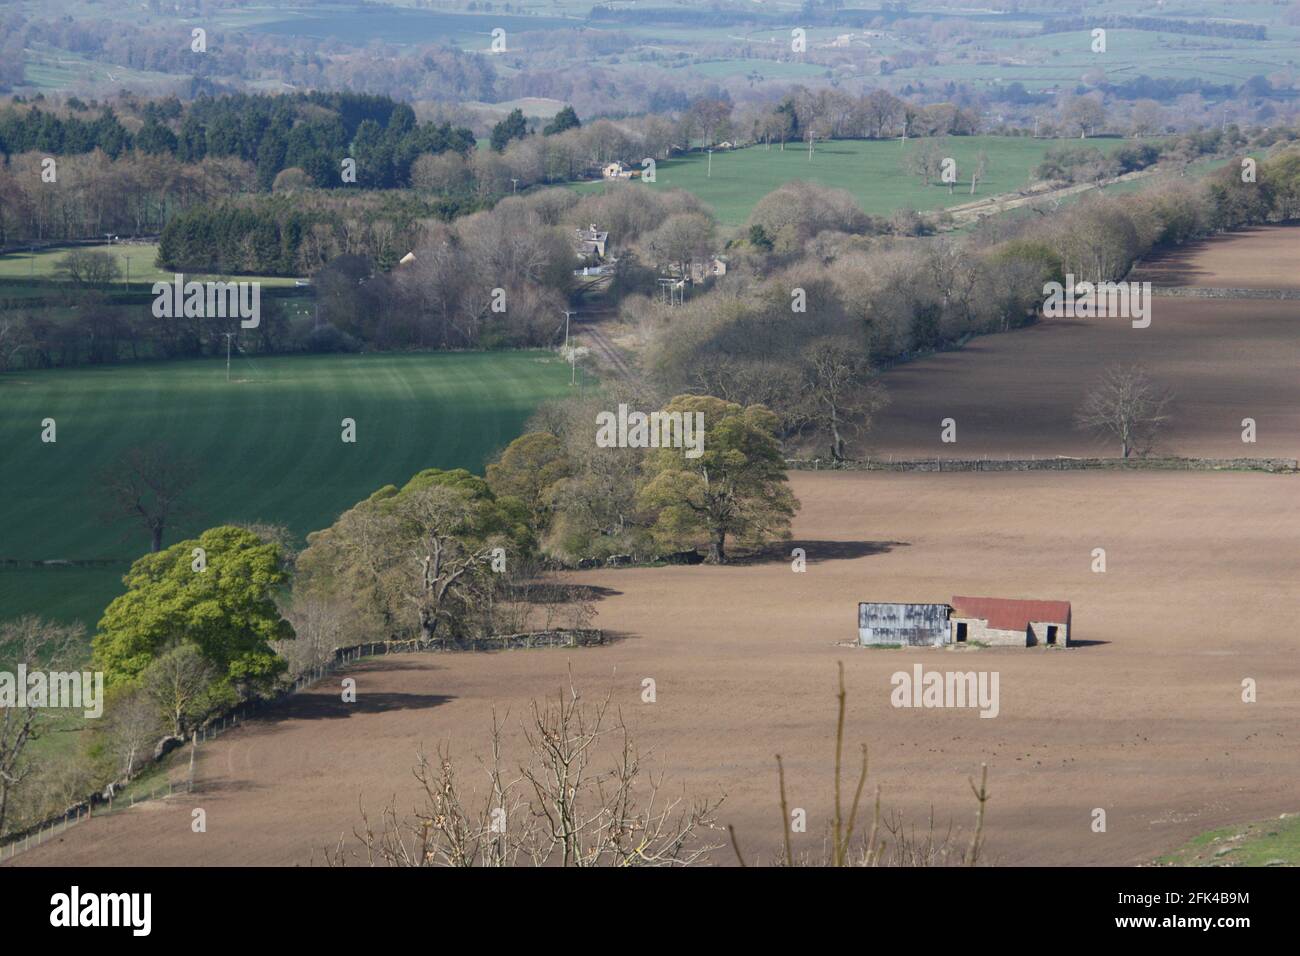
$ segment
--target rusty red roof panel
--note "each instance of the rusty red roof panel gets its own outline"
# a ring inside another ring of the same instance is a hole
[[[1002,630],[1025,630],[1031,622],[1065,624],[1070,620],[1071,604],[1065,601],[1025,600],[994,598],[953,596],[952,600],[953,616],[986,620],[991,628]]]

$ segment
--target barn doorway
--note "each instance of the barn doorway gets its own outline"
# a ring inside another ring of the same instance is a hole
[[[1047,630],[1046,643],[1049,645],[1057,645],[1057,639],[1058,627],[1054,625],[1048,625]]]
[[[962,643],[967,641],[968,626],[967,623],[962,622],[957,624],[956,633],[956,642]]]

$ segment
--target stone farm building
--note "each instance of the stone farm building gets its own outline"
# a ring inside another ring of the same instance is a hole
[[[602,231],[593,223],[586,229],[576,229],[574,233],[574,252],[580,257],[589,258],[593,257],[604,258],[606,254],[606,248],[608,237],[608,231]]]
[[[961,597],[954,596],[950,621],[953,643],[970,641],[1002,646],[1069,645],[1071,605],[1064,601],[1018,600]]]
[[[968,643],[1025,647],[1038,645],[1067,646],[1070,642],[1071,610],[1070,602],[989,598],[954,597],[950,604],[922,604],[865,602],[859,604],[859,645],[930,646]]]

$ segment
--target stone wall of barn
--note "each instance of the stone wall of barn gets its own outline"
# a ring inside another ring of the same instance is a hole
[[[1003,630],[989,627],[985,620],[977,618],[962,618],[955,615],[950,620],[952,638],[955,643],[959,625],[963,623],[967,625],[966,643],[980,642],[992,646],[1014,646],[1023,647],[1027,645],[1027,635],[1025,631]]]
[[[1037,645],[1047,646],[1048,627],[1053,626],[1057,628],[1056,646],[1067,646],[1069,639],[1069,624],[1054,622],[1031,622],[1030,627]]]
[[[979,642],[992,646],[1013,646],[1020,647],[1041,645],[1046,646],[1048,625],[1057,627],[1057,646],[1067,646],[1069,638],[1069,628],[1066,624],[1054,622],[1032,622],[1029,627],[1033,637],[1032,643],[1028,632],[1019,630],[1008,630],[991,628],[984,619],[959,617],[954,614],[950,621],[952,641],[956,642],[959,624],[967,624],[967,643]]]

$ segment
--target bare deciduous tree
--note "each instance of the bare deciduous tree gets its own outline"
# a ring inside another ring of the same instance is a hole
[[[1089,132],[1093,132],[1105,122],[1105,110],[1100,98],[1092,95],[1067,96],[1061,104],[1060,111],[1062,124],[1072,130],[1077,129],[1081,138],[1086,138]]]
[[[924,142],[905,155],[904,162],[909,172],[922,177],[925,185],[929,185],[941,174],[944,157],[944,150],[939,143],[932,139]]]
[[[127,781],[134,775],[136,769],[147,757],[151,745],[155,743],[162,732],[158,704],[143,692],[134,691],[117,700],[107,714],[107,749],[116,761],[120,780]]]
[[[611,695],[593,705],[584,704],[571,681],[553,700],[534,702],[522,730],[528,753],[518,771],[508,771],[502,753],[502,725],[494,713],[490,760],[483,764],[488,786],[478,801],[464,795],[448,750],[440,749],[435,767],[422,754],[413,773],[424,794],[424,805],[409,818],[400,817],[391,801],[374,827],[362,810],[363,825],[354,833],[369,865],[416,866],[690,866],[723,844],[710,838],[722,800],[695,800],[667,796],[662,779],[645,770],[629,729],[620,717],[610,717]],[[325,854],[329,865],[344,865],[353,857],[342,840]],[[612,767],[600,763],[602,757],[612,757]],[[617,742],[611,747],[602,746],[608,736]]]
[[[778,865],[790,866],[803,865],[844,867],[978,865],[984,850],[984,815],[989,796],[987,788],[987,765],[982,765],[979,786],[971,779],[969,783],[977,802],[975,829],[964,850],[959,846],[958,835],[951,826],[942,836],[936,832],[933,810],[930,815],[927,831],[919,836],[898,810],[882,814],[880,785],[876,787],[870,826],[864,837],[858,824],[869,766],[867,745],[861,744],[861,764],[852,798],[845,813],[842,791],[843,750],[847,695],[842,661],[839,665],[838,713],[834,761],[833,817],[827,833],[828,845],[821,857],[806,855],[797,858],[791,846],[791,813],[786,793],[784,767],[781,756],[777,754],[778,788],[782,814],[783,854]],[[732,847],[741,866],[747,865],[734,829],[729,827]]]
[[[160,552],[166,527],[175,518],[190,513],[186,498],[198,476],[198,471],[192,462],[166,444],[139,445],[127,450],[100,475],[99,482],[110,503],[105,514],[107,520],[133,519],[141,522],[150,535],[152,552]]]
[[[335,650],[356,639],[347,631],[348,609],[345,599],[320,591],[297,589],[283,612],[294,628],[295,639],[278,642],[275,646],[276,652],[289,662],[289,672],[293,675],[304,673],[333,660]]]
[[[181,642],[156,659],[141,675],[143,689],[174,736],[182,737],[208,714],[204,700],[211,684],[218,675],[212,665],[193,644]]]
[[[1143,366],[1112,366],[1104,374],[1100,382],[1086,397],[1076,416],[1077,426],[1120,440],[1123,459],[1136,452],[1140,458],[1146,456],[1153,447],[1160,429],[1170,420],[1167,410],[1172,398],[1171,393],[1152,382]]]
[[[805,351],[803,389],[806,422],[829,438],[831,458],[836,461],[844,460],[847,435],[860,433],[870,428],[873,416],[888,400],[883,386],[871,379],[872,371],[866,355],[850,341],[831,338],[815,342]]]
[[[121,270],[115,257],[111,253],[83,249],[71,251],[59,260],[58,270],[78,285],[85,286],[99,286],[106,285],[120,277]]]
[[[79,626],[65,625],[28,615],[0,625],[0,669],[16,676],[21,666],[26,673],[41,670],[61,670],[70,665],[82,640],[82,631]],[[22,704],[15,700],[0,707],[0,833],[4,831],[5,818],[14,795],[37,769],[26,753],[28,745],[42,734],[43,724],[53,711],[39,706],[25,695]]]
[[[971,177],[971,185],[970,194],[975,195],[977,184],[985,178],[988,168],[988,156],[985,150],[980,150],[977,154],[975,165]]]

